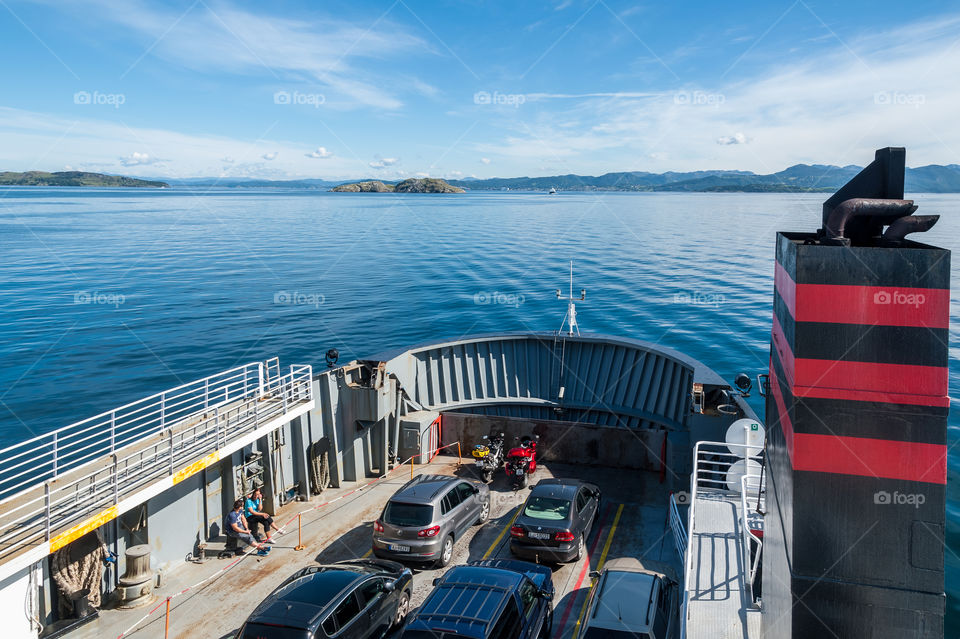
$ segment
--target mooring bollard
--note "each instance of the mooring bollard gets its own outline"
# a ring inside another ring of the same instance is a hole
[[[302,513],[298,513],[298,545],[293,549],[296,551],[301,551],[305,548],[302,543]]]

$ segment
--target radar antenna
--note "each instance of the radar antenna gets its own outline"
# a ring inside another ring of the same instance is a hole
[[[567,326],[567,335],[572,336],[575,334],[579,336],[580,332],[576,317],[576,301],[585,301],[586,289],[581,289],[579,298],[575,298],[573,294],[573,262],[571,259],[570,264],[570,275],[569,294],[567,298],[563,298],[561,289],[556,289],[557,299],[564,299],[568,304],[567,312],[557,334],[562,334],[565,326]]]

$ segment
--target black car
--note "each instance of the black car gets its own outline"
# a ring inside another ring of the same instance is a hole
[[[294,574],[260,603],[240,629],[236,639],[322,639],[335,636],[345,639],[362,639],[384,636],[390,629],[401,626],[409,609],[412,577],[410,570],[394,562],[376,559],[361,559],[305,568]]]
[[[408,620],[399,639],[545,639],[550,636],[553,616],[552,600],[554,595],[551,570],[547,567],[514,560],[482,560],[455,567],[434,582],[435,587],[417,611]]]
[[[543,479],[532,490],[510,530],[511,538],[510,551],[518,557],[552,563],[577,560],[583,555],[585,543],[599,514],[601,493],[596,485],[574,479]]]

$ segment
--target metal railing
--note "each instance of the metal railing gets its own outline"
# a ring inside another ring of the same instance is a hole
[[[669,500],[669,521],[674,543],[682,563],[684,563],[687,540],[687,533],[679,511],[679,506],[675,494],[671,493]],[[685,499],[689,496],[684,495]]]
[[[160,393],[0,451],[0,456],[7,461],[12,456],[25,459],[3,468],[0,483],[9,492],[14,485],[21,490],[0,500],[0,563],[23,547],[51,539],[51,535],[81,521],[120,501],[124,497],[197,461],[300,404],[312,400],[312,367],[292,365],[288,374],[265,376],[262,363],[252,363]]]
[[[750,601],[756,603],[754,588],[755,579],[760,566],[763,538],[755,534],[755,530],[763,531],[763,514],[765,510],[765,482],[762,475],[748,474],[741,477],[741,515],[742,537],[744,558],[748,566],[747,582],[748,582]]]
[[[695,444],[693,458],[693,471],[691,475],[690,504],[686,545],[688,550],[684,561],[684,596],[682,608],[684,623],[681,628],[685,629],[689,613],[689,603],[694,585],[694,569],[693,554],[689,549],[693,547],[696,530],[697,500],[701,495],[721,493],[732,497],[742,493],[743,484],[739,482],[732,489],[728,482],[727,473],[734,464],[745,459],[751,459],[762,464],[762,458],[757,457],[763,450],[762,446],[705,441]],[[749,465],[745,463],[745,471],[749,469]],[[744,475],[753,475],[746,471]],[[686,635],[683,630],[680,635]]]

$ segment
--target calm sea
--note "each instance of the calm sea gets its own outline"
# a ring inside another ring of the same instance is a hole
[[[280,355],[282,363],[322,364],[324,351],[335,346],[344,361],[419,342],[493,331],[559,329],[565,310],[554,290],[568,287],[568,261],[574,260],[576,290],[587,288],[587,301],[577,308],[582,330],[651,340],[687,352],[730,379],[741,370],[753,375],[766,369],[771,316],[774,235],[777,230],[813,231],[819,224],[822,195],[764,194],[473,194],[450,196],[219,190],[203,194],[178,191],[17,188],[0,193],[0,445],[7,445],[157,391],[245,362]],[[960,502],[958,491],[960,452],[951,448],[948,491],[948,637],[960,630]],[[946,214],[925,240],[955,250],[960,249],[960,195],[917,195],[921,213]],[[956,396],[960,371],[960,304],[953,294],[949,388]],[[949,443],[958,442],[960,414],[954,401]],[[960,283],[960,257],[953,257],[954,283]]]

